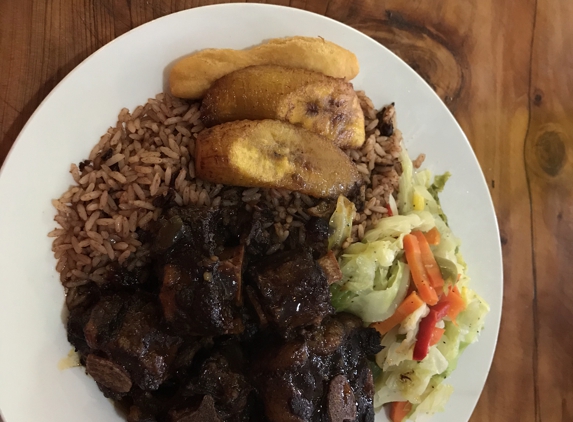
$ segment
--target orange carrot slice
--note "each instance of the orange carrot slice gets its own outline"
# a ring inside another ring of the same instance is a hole
[[[414,283],[422,300],[431,306],[436,304],[438,301],[438,295],[430,283],[422,258],[422,254],[417,237],[413,234],[409,234],[404,236],[403,240],[406,259],[410,269]]]
[[[436,227],[435,227],[430,230],[429,231],[424,233],[424,235],[426,238],[427,242],[431,245],[437,245],[440,243],[441,237],[440,233]]]
[[[420,249],[422,261],[429,279],[430,283],[434,289],[441,292],[444,282],[439,266],[437,263],[431,250],[428,242],[424,234],[418,231],[412,232],[418,241]]]
[[[430,341],[430,346],[436,345],[439,342],[445,331],[445,329],[443,328],[434,327],[432,333]]]
[[[380,332],[381,335],[384,335],[397,325],[401,323],[406,317],[424,305],[424,303],[420,298],[416,292],[412,292],[398,307],[392,316],[383,321],[371,323],[370,326]]]
[[[447,314],[450,319],[455,323],[455,321],[460,312],[463,311],[466,307],[465,301],[462,298],[457,286],[450,286],[448,294],[441,297],[440,302],[450,303],[450,307]]]
[[[391,404],[390,417],[392,422],[402,422],[406,417],[412,408],[412,404],[407,401],[402,402],[392,402]]]

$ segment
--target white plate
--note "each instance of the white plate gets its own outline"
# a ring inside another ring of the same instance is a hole
[[[497,223],[485,180],[469,143],[454,118],[429,86],[407,65],[387,49],[356,30],[324,17],[296,9],[254,4],[227,4],[194,9],[167,16],[144,25],[116,39],[88,58],[64,79],[43,102],[22,131],[0,173],[0,362],[0,408],[6,422],[33,421],[121,421],[111,403],[105,399],[82,368],[60,371],[57,364],[70,350],[61,316],[63,305],[63,290],[59,283],[47,233],[55,227],[50,199],[60,195],[73,180],[68,173],[70,163],[83,159],[107,128],[114,123],[121,107],[134,107],[162,90],[166,65],[195,50],[211,47],[245,48],[269,38],[294,35],[321,36],[354,52],[360,61],[361,72],[353,82],[356,88],[364,89],[378,107],[396,101],[399,124],[411,156],[425,151],[427,167],[436,172],[450,171],[453,175],[443,195],[443,205],[454,231],[464,242],[462,247],[475,288],[492,306],[479,342],[467,348],[450,380],[456,389],[445,412],[432,417],[433,421],[463,422],[468,420],[482,390],[493,356],[500,322],[502,293],[502,265]],[[378,415],[377,421],[387,420],[384,415]]]

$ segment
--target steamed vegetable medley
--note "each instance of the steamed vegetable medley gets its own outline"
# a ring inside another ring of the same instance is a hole
[[[339,261],[343,276],[342,282],[331,285],[332,302],[338,311],[346,311],[354,314],[381,333],[383,349],[376,357],[375,379],[376,389],[374,404],[377,409],[388,403],[392,421],[415,420],[418,416],[442,411],[454,388],[442,382],[455,369],[459,355],[468,345],[476,341],[489,308],[486,302],[470,288],[464,260],[459,250],[460,242],[451,231],[437,197],[449,177],[449,173],[433,178],[429,170],[415,172],[407,153],[404,149],[400,158],[403,169],[398,196],[394,204],[391,196],[391,216],[383,219],[373,228],[366,232],[362,241],[351,245],[341,252]],[[341,196],[330,222],[333,232],[330,238],[330,248],[339,248],[349,235],[355,213],[354,204]]]

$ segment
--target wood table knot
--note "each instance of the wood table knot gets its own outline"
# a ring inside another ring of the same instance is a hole
[[[373,38],[391,50],[415,70],[436,92],[449,108],[453,110],[464,86],[465,81],[469,80],[469,67],[464,65],[465,60],[460,53],[455,51],[441,36],[427,29],[408,22],[403,19],[396,19],[395,14],[391,13],[392,19],[384,20],[369,20],[352,26]]]
[[[535,89],[533,95],[533,104],[538,107],[541,106],[543,99],[544,94],[542,90],[538,89]]]
[[[563,139],[566,135],[556,130],[545,130],[534,141],[533,147],[534,149],[535,162],[540,169],[548,176],[555,177],[560,173],[566,162],[567,157],[565,143]]]

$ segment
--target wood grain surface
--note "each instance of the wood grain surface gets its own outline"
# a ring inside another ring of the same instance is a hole
[[[468,136],[488,181],[499,221],[503,248],[505,283],[503,316],[499,344],[487,384],[472,418],[473,422],[508,421],[536,422],[573,421],[573,176],[573,1],[569,0],[289,0],[270,2],[304,9],[326,15],[363,31],[394,51],[414,68],[436,91],[452,111]],[[23,126],[37,106],[62,78],[86,57],[119,35],[148,21],[176,11],[218,2],[199,0],[0,0],[0,164]]]

